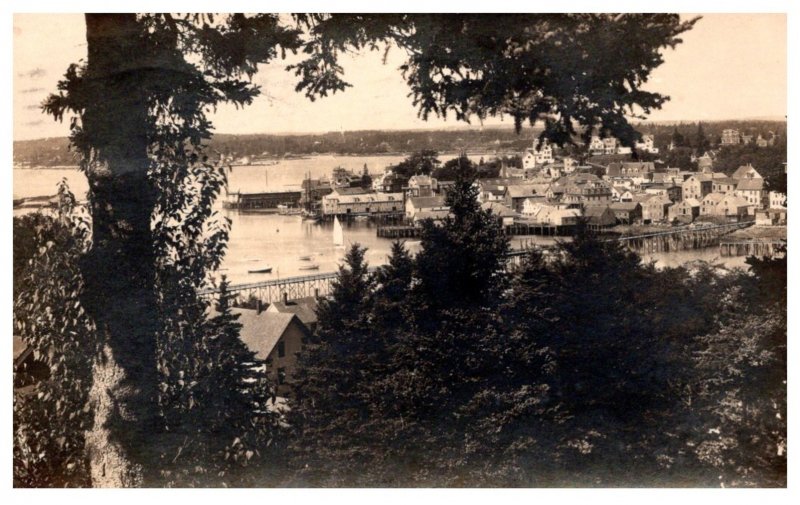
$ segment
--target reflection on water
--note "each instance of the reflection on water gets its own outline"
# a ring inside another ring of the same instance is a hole
[[[313,273],[302,268],[312,264],[319,265],[319,272],[333,272],[337,270],[349,245],[356,243],[367,248],[366,259],[369,264],[375,266],[386,263],[393,240],[376,237],[376,226],[367,222],[343,223],[345,247],[336,247],[333,243],[333,227],[331,223],[320,224],[303,219],[299,216],[283,216],[275,214],[244,214],[233,211],[226,211],[226,216],[232,221],[228,252],[222,266],[222,271],[232,283],[255,282]],[[555,241],[552,237],[527,236],[513,238],[512,247],[520,247],[522,243],[551,244]],[[419,240],[405,240],[406,247],[413,255],[420,250]],[[266,264],[274,269],[268,274],[251,274],[247,271]],[[307,261],[299,259],[306,256],[311,257]]]

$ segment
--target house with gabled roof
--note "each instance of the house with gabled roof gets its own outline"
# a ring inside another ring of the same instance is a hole
[[[609,205],[609,207],[613,212],[618,223],[625,224],[631,224],[641,219],[642,213],[641,205],[637,202],[614,202]]]
[[[684,200],[689,199],[701,200],[708,194],[712,192],[713,182],[713,177],[709,174],[694,174],[685,180],[682,184],[682,196]]]
[[[255,353],[256,359],[264,362],[267,376],[276,387],[279,395],[284,396],[290,391],[292,382],[297,370],[297,359],[311,333],[296,314],[266,311],[261,312],[250,309],[235,308],[230,311],[239,315],[238,321],[242,326],[240,332],[240,338],[250,351]]]
[[[671,221],[677,220],[683,222],[691,222],[699,216],[701,206],[699,201],[693,198],[689,198],[676,203],[669,207],[668,218]]]
[[[281,301],[276,301],[271,303],[266,310],[267,312],[284,313],[291,313],[297,315],[300,320],[311,332],[315,330],[318,320],[316,312],[318,308],[318,299],[314,296],[304,297],[290,300],[285,292]]]
[[[597,229],[613,226],[616,224],[616,217],[613,211],[609,208],[608,204],[604,204],[600,205],[591,205],[584,208],[584,216],[587,220],[587,224],[590,228]]]
[[[762,177],[750,163],[746,165],[741,165],[730,177],[738,181],[744,179],[763,179]]]
[[[450,210],[443,196],[430,196],[428,197],[417,197],[407,198],[405,204],[405,216],[409,219],[414,220],[417,215],[422,212],[442,212],[446,215]]]
[[[531,184],[527,183],[523,184],[509,186],[506,194],[505,205],[517,212],[521,212],[525,200],[532,197],[545,197],[550,184],[545,184],[537,183]]]
[[[764,188],[764,180],[759,177],[755,178],[748,178],[740,179],[736,187],[735,194],[740,197],[746,200],[753,210],[764,207],[765,198],[767,194]],[[751,210],[750,215],[754,214]]]
[[[706,216],[717,215],[717,206],[720,201],[724,198],[725,194],[719,193],[713,192],[715,193],[710,193],[704,197],[701,201],[700,215]]]
[[[735,216],[740,218],[752,214],[751,207],[746,200],[733,193],[728,193],[720,200],[716,207],[716,215],[721,216]]]
[[[722,177],[712,179],[712,193],[726,193],[735,191],[737,184],[737,180],[731,177],[724,176],[724,173]]]
[[[480,205],[482,209],[491,212],[494,217],[496,217],[502,226],[509,226],[513,225],[515,220],[519,215],[519,214],[500,202],[486,202]]]
[[[667,195],[663,194],[658,194],[651,197],[642,203],[642,220],[646,223],[652,223],[664,221],[667,217],[669,208],[673,203]]]

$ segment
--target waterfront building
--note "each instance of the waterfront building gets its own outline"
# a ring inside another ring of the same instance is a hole
[[[497,202],[486,202],[481,205],[482,210],[490,211],[494,217],[496,217],[502,226],[509,226],[513,225],[517,217],[519,217],[518,213],[501,203]]]
[[[562,209],[566,209],[568,205],[561,203],[548,201],[544,198],[540,197],[529,197],[523,203],[521,213],[524,217],[530,218],[535,220],[535,216],[544,208]]]
[[[664,221],[668,215],[668,209],[674,203],[664,194],[657,194],[642,202],[642,219],[644,223],[652,223]]]
[[[702,200],[706,195],[712,192],[713,186],[713,179],[711,175],[707,174],[694,174],[685,180],[682,185],[682,198],[685,200],[690,199],[694,199],[698,201]]]
[[[587,220],[587,224],[590,228],[597,229],[605,228],[613,226],[616,224],[616,216],[606,203],[602,205],[587,206],[584,210],[584,216]]]
[[[505,205],[509,207],[516,212],[521,212],[524,201],[532,197],[538,197],[545,198],[550,184],[545,184],[540,183],[536,184],[522,184],[509,186],[506,193],[506,197],[504,201]]]
[[[404,193],[376,193],[362,188],[348,187],[335,188],[331,193],[322,198],[322,214],[331,216],[338,215],[358,214],[365,215],[403,212]]]
[[[699,201],[694,198],[688,198],[676,203],[669,207],[668,216],[669,221],[677,220],[683,222],[691,222],[699,216],[701,206]]]
[[[739,180],[735,192],[736,195],[746,200],[753,209],[764,207],[766,194],[764,187],[764,179],[760,178],[747,178]]]
[[[613,212],[618,223],[625,224],[631,224],[638,221],[642,218],[642,206],[637,202],[628,201],[630,202],[614,202],[609,205],[609,207]]]
[[[724,193],[713,192],[706,195],[701,201],[700,215],[705,216],[710,216],[717,215],[717,206],[721,200],[725,197]]]
[[[774,191],[770,191],[768,194],[769,208],[786,208],[786,194],[780,192]]]
[[[787,210],[779,208],[771,208],[769,209],[759,209],[755,211],[755,224],[758,226],[785,226],[787,223]]]
[[[279,205],[284,205],[289,207],[293,207],[299,204],[302,195],[301,191],[279,191],[275,192],[243,193],[240,192],[228,193],[222,205],[226,208],[232,208],[244,210],[277,209]]]
[[[433,194],[438,192],[437,180],[431,176],[425,175],[415,175],[409,178],[406,193],[408,197],[423,197],[432,196]]]
[[[405,203],[405,214],[406,218],[415,221],[419,219],[420,213],[432,213],[439,214],[443,217],[449,214],[450,210],[446,203],[445,198],[440,196],[418,197],[408,198]]]
[[[729,217],[731,216],[735,216],[739,218],[747,216],[749,214],[754,214],[751,211],[752,206],[744,199],[733,193],[728,193],[720,200],[716,207],[716,215]]]

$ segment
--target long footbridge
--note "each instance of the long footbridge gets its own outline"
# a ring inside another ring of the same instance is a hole
[[[732,232],[753,225],[752,221],[706,226],[685,226],[663,231],[611,238],[606,240],[620,242],[631,250],[647,253],[694,249],[718,245],[722,236]],[[258,282],[229,285],[227,290],[240,296],[253,296],[266,304],[283,299],[295,299],[313,296],[317,297],[329,295],[332,283],[337,278],[338,272],[326,272],[316,274],[297,276]],[[507,258],[510,263],[517,263],[529,252],[530,248],[509,251]],[[204,296],[213,296],[218,293],[218,289],[206,289],[199,293]],[[551,245],[533,245],[544,252],[553,250],[556,246]],[[370,272],[375,272],[380,267],[370,267]]]

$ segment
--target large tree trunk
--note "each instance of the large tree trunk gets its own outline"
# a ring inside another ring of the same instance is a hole
[[[157,458],[152,441],[158,438],[155,351],[156,315],[153,242],[150,222],[154,204],[154,193],[147,179],[148,109],[145,83],[148,64],[147,42],[134,14],[86,14],[88,53],[87,68],[84,76],[89,93],[81,125],[96,157],[88,173],[93,223],[93,246],[82,267],[86,285],[83,301],[85,308],[94,319],[103,345],[103,355],[93,362],[94,382],[89,399],[94,410],[94,424],[87,437],[93,485],[99,487],[122,487],[146,485],[151,482],[148,473],[156,468]]]

